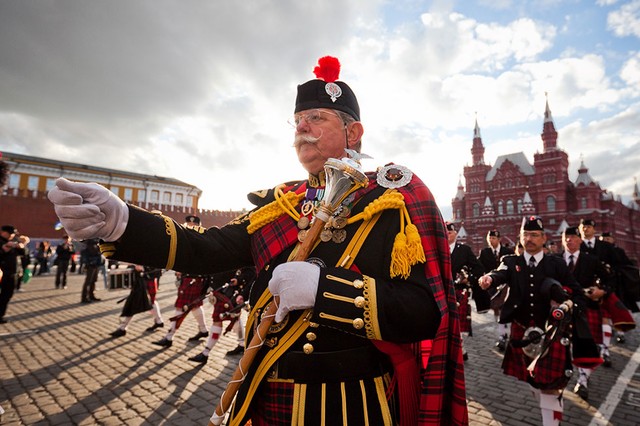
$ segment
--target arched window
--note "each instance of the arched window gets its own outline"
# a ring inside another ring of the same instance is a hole
[[[480,206],[478,203],[474,203],[472,207],[472,213],[473,217],[476,217],[480,215]]]
[[[587,204],[587,199],[586,197],[582,197],[580,201],[581,203],[581,209],[587,209],[588,205]]]
[[[461,211],[460,209],[456,209],[455,219],[461,219]]]
[[[556,201],[554,197],[550,195],[546,198],[547,210],[547,211],[552,212],[556,210]]]
[[[497,211],[498,215],[500,215],[504,214],[504,202],[501,200],[499,200],[497,204]]]
[[[513,200],[509,199],[506,203],[506,213],[509,214],[514,214],[514,205]]]
[[[522,211],[523,205],[523,201],[522,199],[518,199],[516,204],[517,206],[517,213],[521,213]]]

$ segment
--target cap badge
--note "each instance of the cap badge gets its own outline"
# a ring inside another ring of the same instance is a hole
[[[391,164],[379,169],[377,176],[377,182],[380,186],[391,189],[399,188],[405,186],[411,181],[413,174],[408,168],[404,166]]]
[[[325,89],[326,93],[330,96],[331,100],[335,103],[338,97],[339,98],[342,94],[342,89],[336,84],[332,82],[325,84]]]

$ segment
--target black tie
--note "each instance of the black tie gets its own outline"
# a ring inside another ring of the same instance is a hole
[[[494,250],[494,255],[497,262],[499,262],[499,255],[497,250]]]
[[[529,268],[534,269],[536,266],[536,259],[532,256],[531,256],[528,264]]]
[[[574,261],[574,256],[572,253],[569,257],[569,261],[568,266],[569,270],[573,272],[575,266]]]
[[[589,248],[593,248],[593,245],[591,241],[587,241],[589,242],[587,243]]]

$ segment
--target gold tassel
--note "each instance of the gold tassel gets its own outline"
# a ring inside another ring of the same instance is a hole
[[[426,259],[420,236],[417,227],[411,223],[410,217],[405,206],[403,205],[400,212],[400,231],[396,236],[392,253],[392,258],[390,272],[391,278],[400,277],[406,279],[410,274],[412,266],[418,263],[424,263]],[[405,218],[407,223],[405,228]]]
[[[393,247],[390,269],[390,276],[394,278],[398,276],[405,279],[409,276],[411,267],[409,260],[409,257],[407,249],[407,240],[406,236],[402,231],[396,235]]]

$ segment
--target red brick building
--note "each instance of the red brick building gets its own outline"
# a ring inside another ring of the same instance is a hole
[[[520,152],[499,156],[493,165],[485,164],[484,157],[485,150],[476,120],[471,150],[472,165],[463,167],[466,187],[459,181],[456,195],[452,201],[453,220],[459,230],[459,236],[477,252],[486,245],[486,233],[493,228],[501,232],[503,244],[514,244],[518,236],[523,217],[533,214],[539,215],[543,218],[548,239],[561,245],[561,233],[568,226],[577,226],[581,218],[595,219],[597,232],[610,231],[614,237],[617,245],[624,249],[630,257],[637,262],[640,257],[640,195],[637,182],[634,187],[633,200],[625,206],[619,197],[615,197],[591,178],[583,161],[578,171],[578,177],[572,182],[568,175],[569,156],[557,144],[558,137],[547,101],[545,109],[542,135],[543,151],[535,154],[533,164]]]

